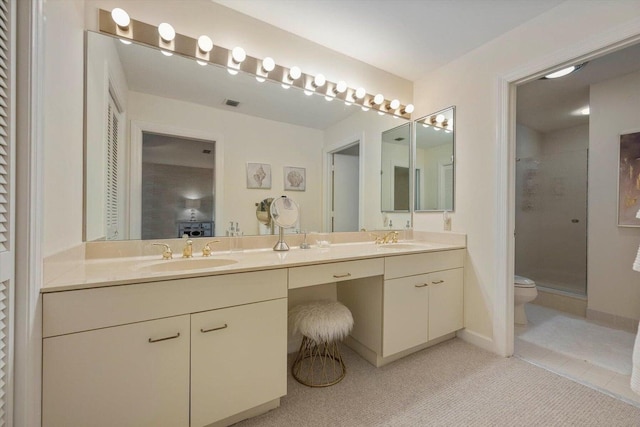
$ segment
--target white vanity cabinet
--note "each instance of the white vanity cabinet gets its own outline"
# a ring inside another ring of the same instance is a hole
[[[387,357],[420,345],[460,329],[463,327],[463,268],[464,250],[454,250],[392,257],[385,258],[385,279],[383,285],[383,307],[382,356]]]
[[[43,294],[43,427],[126,426],[174,427],[203,426],[219,421],[231,423],[227,418],[264,404],[274,405],[286,392],[286,353],[287,269],[280,269],[50,293]]]

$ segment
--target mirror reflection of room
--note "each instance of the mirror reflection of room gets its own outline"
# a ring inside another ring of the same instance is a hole
[[[411,126],[409,122],[395,128],[387,130],[382,133],[381,176],[381,208],[382,212],[408,212],[410,208],[410,191],[409,186],[410,178],[410,156]]]

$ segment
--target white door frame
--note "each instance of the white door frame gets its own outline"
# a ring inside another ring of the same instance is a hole
[[[540,77],[550,70],[560,66],[578,62],[583,62],[601,55],[640,42],[640,17],[599,35],[583,40],[579,44],[557,51],[526,64],[498,77],[497,82],[496,126],[498,147],[497,154],[497,181],[496,249],[496,292],[494,298],[493,332],[495,352],[508,357],[513,354],[514,338],[514,300],[512,283],[515,262],[515,130],[516,86]]]
[[[323,211],[323,231],[327,232],[331,230],[331,219],[332,215],[331,204],[332,193],[331,168],[331,156],[335,153],[357,144],[359,145],[359,179],[358,222],[358,228],[361,229],[364,224],[364,183],[365,177],[364,170],[365,166],[364,162],[365,154],[365,137],[364,130],[351,137],[342,139],[337,142],[324,147],[322,151],[323,165],[323,182],[324,184]]]
[[[141,224],[142,168],[142,154],[143,132],[156,133],[160,134],[215,142],[214,198],[215,236],[224,234],[221,221],[224,201],[224,144],[221,136],[201,131],[176,127],[158,123],[131,120],[130,132],[129,181],[129,235],[129,239],[141,239]]]

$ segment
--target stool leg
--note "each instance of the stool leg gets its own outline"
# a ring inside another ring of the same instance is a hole
[[[291,371],[294,378],[302,384],[312,387],[325,387],[333,385],[341,381],[346,374],[346,367],[340,354],[337,341],[317,343],[305,336],[304,336],[297,356],[292,366]]]

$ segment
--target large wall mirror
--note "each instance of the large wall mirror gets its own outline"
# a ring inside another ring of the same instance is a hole
[[[415,178],[414,195],[415,211],[454,211],[455,149],[455,106],[426,116],[414,121],[415,133]]]
[[[196,61],[177,55],[167,56],[157,49],[137,44],[125,44],[117,39],[101,33],[86,32],[86,44],[85,237],[85,241],[108,240],[177,238],[184,233],[194,236],[224,236],[231,223],[246,235],[271,234],[271,229],[256,218],[256,207],[262,200],[288,195],[300,205],[299,224],[291,230],[332,231],[327,205],[333,199],[327,188],[332,181],[328,177],[329,155],[344,151],[356,157],[357,173],[347,178],[355,190],[343,203],[356,219],[347,231],[382,228],[380,164],[382,155],[382,134],[409,122],[404,119],[384,116],[317,95],[308,96],[296,88],[285,89],[272,81],[260,82],[252,75],[242,73],[231,75],[223,68],[211,65],[200,66]]]

